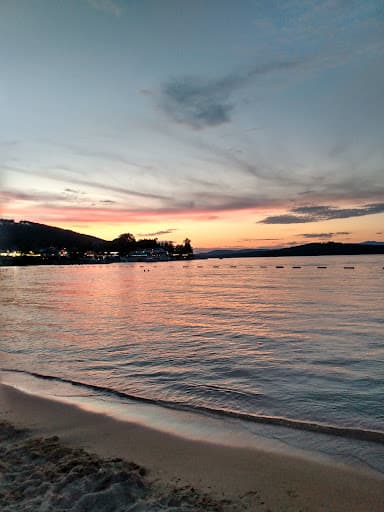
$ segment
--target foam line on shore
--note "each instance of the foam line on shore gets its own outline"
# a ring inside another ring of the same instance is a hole
[[[356,440],[373,442],[380,444],[384,444],[384,432],[376,430],[366,429],[325,424],[317,422],[298,420],[290,418],[274,416],[259,415],[240,412],[228,409],[221,409],[169,401],[138,396],[106,387],[77,381],[70,379],[23,370],[2,368],[1,371],[25,374],[35,377],[39,379],[65,383],[78,387],[86,388],[95,392],[133,401],[154,405],[170,409],[188,412],[195,412],[205,414],[228,417],[256,423],[272,425],[321,434],[336,436]]]
[[[188,440],[143,426],[117,420],[101,414],[85,411],[75,406],[23,393],[3,383],[0,387],[0,419],[12,422],[18,427],[30,428],[34,436],[60,436],[65,447],[85,448],[101,457],[113,458],[118,457],[148,469],[149,483],[158,483],[168,489],[165,495],[168,499],[172,486],[182,487],[187,485],[201,493],[207,493],[214,499],[220,498],[222,507],[216,510],[226,510],[229,500],[241,510],[257,511],[304,510],[308,512],[320,512],[328,509],[334,512],[381,512],[384,501],[384,476],[364,471],[357,471],[347,467],[306,460],[295,456],[266,452],[258,449],[238,448]],[[141,511],[160,510],[143,502]],[[171,511],[176,509],[163,502],[161,510]],[[177,510],[192,510],[182,502]]]

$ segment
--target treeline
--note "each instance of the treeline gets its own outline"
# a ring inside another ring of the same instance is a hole
[[[152,239],[141,239],[137,240],[133,234],[129,233],[125,233],[120,235],[115,239],[108,243],[110,251],[114,251],[119,252],[120,255],[124,256],[136,251],[140,251],[157,250],[161,249],[170,255],[193,255],[193,250],[190,239],[186,238],[182,244],[175,244],[171,241],[160,241],[156,238]]]

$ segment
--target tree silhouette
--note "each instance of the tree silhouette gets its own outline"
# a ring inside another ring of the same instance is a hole
[[[171,255],[175,252],[175,248],[173,242],[171,241],[161,241],[160,243],[159,241],[159,246],[163,249],[170,255]]]
[[[159,247],[159,245],[157,239],[157,238],[153,239],[141,239],[136,242],[136,248],[141,249],[155,249]]]
[[[117,251],[121,254],[126,254],[133,250],[136,246],[136,240],[133,234],[129,233],[125,233],[120,235],[115,239],[111,242],[112,248],[116,251]]]
[[[191,240],[187,238],[186,237],[183,244],[180,244],[176,245],[174,253],[180,258],[191,258],[193,254],[193,249],[191,245]]]
[[[187,238],[184,241],[184,254],[192,255],[193,253],[193,249],[191,245],[191,240]]]
[[[143,251],[163,248],[171,257],[182,258],[191,258],[193,254],[193,249],[191,245],[191,240],[187,238],[184,240],[183,244],[174,245],[172,241],[161,241],[159,242],[157,238],[151,239],[144,239],[136,240],[134,235],[130,233],[123,233],[109,243],[111,250],[118,251],[120,255],[124,256],[136,250]]]

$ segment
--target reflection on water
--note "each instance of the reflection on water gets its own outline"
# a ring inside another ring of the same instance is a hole
[[[1,285],[2,367],[21,369],[102,386],[143,397],[258,415],[269,415],[357,428],[383,430],[382,398],[383,382],[383,305],[384,258],[380,256],[340,257],[314,258],[266,258],[172,262],[142,266],[134,263],[124,264],[60,267],[2,268],[0,272]]]

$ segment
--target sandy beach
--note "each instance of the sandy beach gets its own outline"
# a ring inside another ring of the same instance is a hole
[[[19,511],[145,511],[166,510],[170,511],[205,510],[233,511],[246,510],[269,512],[304,512],[331,511],[382,512],[384,504],[384,479],[381,475],[286,455],[252,449],[236,448],[188,440],[173,435],[84,410],[78,407],[27,394],[5,385],[0,385],[1,455],[1,475],[0,498],[1,510],[8,512]]]

